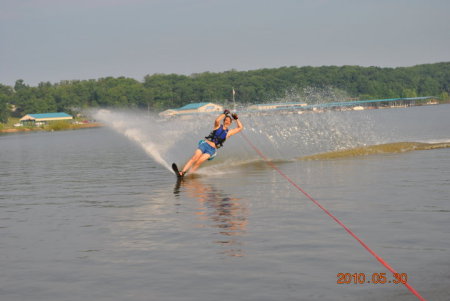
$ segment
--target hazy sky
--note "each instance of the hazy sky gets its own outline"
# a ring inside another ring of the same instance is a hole
[[[18,79],[24,79],[26,84],[35,85],[44,81],[56,82],[75,79],[95,79],[108,76],[124,76],[142,80],[146,74],[164,73],[193,74],[207,71],[220,72],[233,69],[244,70],[290,66],[352,65],[392,67],[450,61],[450,0],[214,0],[0,0],[0,83],[11,85]]]

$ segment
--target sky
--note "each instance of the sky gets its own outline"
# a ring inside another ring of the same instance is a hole
[[[450,1],[446,0],[87,0],[0,0],[0,83],[13,86],[16,80],[21,79],[28,85],[35,86],[41,82],[56,83],[65,80],[82,80],[124,76],[142,81],[144,76],[159,73],[192,74],[206,72],[222,72],[234,69],[240,71],[289,66],[338,66],[347,65],[395,67],[450,61]]]

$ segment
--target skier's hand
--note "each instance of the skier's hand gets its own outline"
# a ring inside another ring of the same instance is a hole
[[[227,115],[231,113],[230,112],[228,109],[225,109],[223,113],[223,114]]]
[[[233,113],[232,116],[234,120],[237,120],[238,119],[238,115],[235,113]]]

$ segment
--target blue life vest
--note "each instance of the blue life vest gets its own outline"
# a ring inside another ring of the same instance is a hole
[[[223,127],[223,125],[219,125],[221,126],[217,129],[213,131],[207,136],[205,138],[210,141],[216,144],[216,148],[218,148],[222,147],[224,142],[225,142],[228,132],[229,129],[224,130]]]

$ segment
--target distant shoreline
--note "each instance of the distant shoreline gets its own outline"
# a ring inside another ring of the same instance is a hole
[[[93,128],[106,126],[102,123],[98,122],[92,122],[92,123],[70,124],[69,126],[61,128],[55,129],[51,128],[33,127],[20,127],[12,128],[0,129],[0,134],[17,133],[25,132],[40,131],[57,131],[76,130],[78,129]],[[450,100],[446,101],[442,101],[438,103],[432,105],[450,104]],[[410,107],[425,106],[429,106],[427,105],[415,105]],[[396,107],[390,107],[388,109],[398,108]]]
[[[18,133],[22,132],[41,131],[55,131],[51,129],[40,128],[42,127],[38,127],[32,128],[28,127],[26,128],[14,128],[2,129],[1,128],[0,133]],[[71,124],[70,127],[64,128],[60,130],[73,130],[89,128],[101,127],[105,126],[101,123],[95,122],[96,123],[78,124]]]

